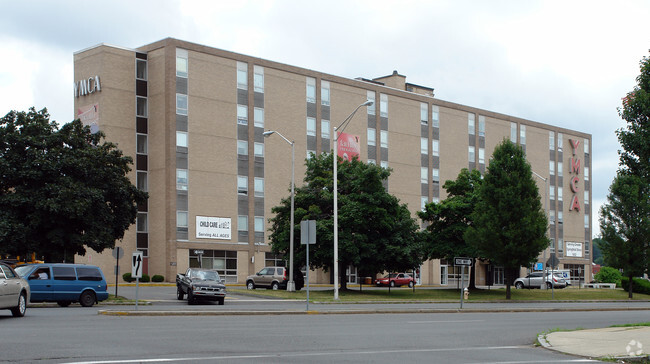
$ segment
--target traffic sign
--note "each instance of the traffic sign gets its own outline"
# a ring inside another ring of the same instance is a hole
[[[132,275],[131,273],[132,278],[142,278],[143,264],[143,253],[140,251],[138,251],[133,253],[132,262]]]
[[[555,254],[552,254],[546,263],[547,265],[553,268],[557,267],[559,264],[559,260],[556,256]]]
[[[455,257],[454,260],[454,265],[457,266],[466,266],[471,267],[473,259],[468,257]]]
[[[316,220],[302,220],[301,223],[301,245],[314,244],[316,243]]]

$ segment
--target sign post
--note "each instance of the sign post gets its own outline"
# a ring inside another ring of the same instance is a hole
[[[135,298],[136,302],[135,307],[138,311],[138,300],[139,280],[142,276],[143,264],[143,253],[140,251],[135,251],[132,256],[132,277],[136,278],[136,291]]]
[[[119,260],[124,254],[124,249],[123,249],[119,247],[115,247],[113,250],[112,255],[116,258],[115,275],[115,295],[117,298],[118,292],[118,288],[119,282],[118,278],[119,274]]]
[[[461,275],[460,298],[460,306],[461,310],[463,308],[464,290],[464,273],[465,267],[471,267],[473,259],[468,257],[455,257],[454,260],[454,265],[456,266],[460,266],[461,268]]]
[[[547,266],[551,266],[551,281],[552,295],[552,299],[554,299],[554,286],[553,281],[554,269],[559,265],[559,261],[555,254],[551,254],[547,262],[546,261]],[[545,280],[546,280],[546,272],[545,270],[544,279]],[[546,281],[543,285],[546,286]]]
[[[306,293],[306,310],[309,311],[309,249],[309,245],[316,243],[316,220],[302,220],[301,223],[301,244],[306,246]]]

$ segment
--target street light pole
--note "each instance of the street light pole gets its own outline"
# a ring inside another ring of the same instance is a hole
[[[295,284],[293,271],[294,267],[293,261],[294,259],[294,215],[295,207],[294,203],[295,175],[295,141],[290,141],[280,133],[276,131],[267,131],[263,133],[263,137],[267,137],[275,133],[276,133],[291,145],[292,158],[291,159],[291,201],[290,224],[290,238],[289,247],[290,251],[289,274],[289,280],[287,284],[287,291],[291,292],[295,292]]]
[[[548,202],[549,198],[549,177],[543,177],[534,171],[530,171],[537,177],[545,182],[545,192],[544,209],[547,216],[548,218],[549,213],[547,207]],[[544,249],[543,259],[544,275],[544,281],[546,278],[546,250],[548,249]],[[547,227],[547,236],[548,234],[548,225]]]
[[[334,152],[333,165],[334,214],[334,264],[333,271],[334,299],[339,300],[339,276],[338,243],[338,190],[337,186],[338,174],[337,162],[338,158],[338,145],[339,133],[343,131],[360,107],[373,105],[374,101],[368,99],[367,101],[356,107],[354,111],[337,127],[334,128],[334,144],[333,148]]]

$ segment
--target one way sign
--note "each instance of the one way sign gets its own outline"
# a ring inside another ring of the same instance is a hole
[[[132,270],[131,277],[134,278],[142,278],[143,264],[143,253],[140,251],[133,253],[132,262]]]

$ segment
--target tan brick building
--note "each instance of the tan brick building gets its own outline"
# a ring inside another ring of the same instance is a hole
[[[172,282],[176,273],[200,264],[218,269],[229,283],[244,283],[245,277],[268,265],[280,263],[269,252],[267,222],[272,209],[287,193],[290,182],[291,147],[277,137],[263,138],[263,131],[274,129],[296,143],[296,184],[300,186],[305,169],[302,159],[310,153],[330,152],[333,145],[333,127],[341,123],[354,109],[368,99],[376,103],[360,110],[344,132],[361,137],[361,160],[393,168],[387,188],[415,213],[426,202],[445,198],[442,182],[456,177],[461,168],[475,168],[484,171],[494,147],[506,137],[522,145],[538,178],[538,186],[551,220],[549,234],[554,243],[539,258],[540,263],[555,253],[560,259],[562,268],[591,279],[591,199],[590,192],[591,135],[437,99],[432,88],[406,83],[406,77],[397,73],[373,79],[350,79],[169,38],[133,50],[101,44],[74,54],[75,116],[105,132],[109,141],[134,158],[135,167],[130,176],[136,185],[150,192],[148,204],[139,207],[138,221],[119,243],[129,258],[136,249],[145,253],[145,274],[159,274]],[[454,284],[457,274],[450,262],[436,260],[423,263],[419,271],[421,284]],[[108,251],[102,253],[90,252],[76,261],[99,265],[113,282],[115,260]],[[500,284],[504,278],[501,268],[488,265],[478,265],[477,284]],[[331,283],[329,274],[314,271],[309,278],[314,283]],[[121,272],[130,272],[129,259],[120,260]],[[356,281],[355,267],[349,268],[347,280]]]

